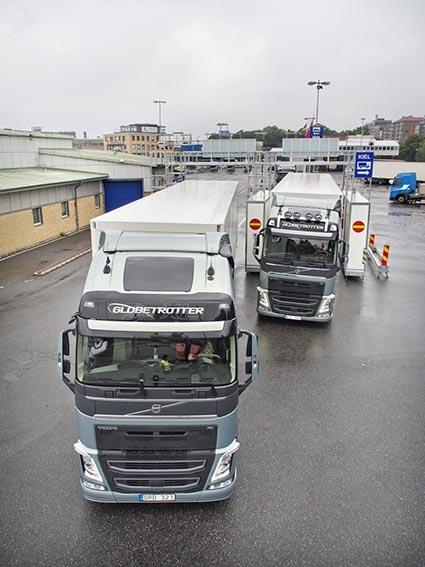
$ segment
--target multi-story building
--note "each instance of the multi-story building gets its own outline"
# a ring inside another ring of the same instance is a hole
[[[425,117],[421,123],[420,123],[418,127],[418,131],[417,133],[423,136],[425,136]]]
[[[420,125],[424,122],[424,117],[404,116],[393,123],[393,129],[392,138],[401,142],[405,141],[407,138],[416,133],[419,133],[419,129]]]
[[[102,138],[88,138],[84,137],[82,138],[73,138],[72,145],[73,149],[82,150],[82,149],[93,150],[103,150],[104,146]]]
[[[112,133],[103,135],[103,150],[118,150],[134,154],[143,155],[154,157],[161,157],[161,151],[163,151],[171,149],[170,145],[165,141],[162,133],[164,128],[162,126],[160,131],[159,125],[147,123],[137,123],[128,125],[121,125],[120,130]]]
[[[377,113],[374,120],[369,124],[369,132],[371,136],[376,140],[390,140],[392,137],[393,129],[393,125],[392,121],[379,116]]]

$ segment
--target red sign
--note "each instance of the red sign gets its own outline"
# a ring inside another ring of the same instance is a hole
[[[257,230],[261,228],[261,223],[260,219],[256,218],[252,218],[249,222],[249,227],[253,230]]]
[[[359,220],[357,220],[352,224],[352,228],[354,232],[359,233],[363,232],[364,228],[365,230],[365,225],[363,221]]]

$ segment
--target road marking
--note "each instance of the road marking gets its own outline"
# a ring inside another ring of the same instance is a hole
[[[239,223],[238,227],[241,227],[243,223],[244,224],[246,220],[246,217],[244,217],[242,221]]]
[[[88,248],[68,258],[67,258],[60,262],[49,266],[41,270],[37,271],[32,274],[35,276],[42,276],[48,274],[53,271],[91,252],[91,248]]]

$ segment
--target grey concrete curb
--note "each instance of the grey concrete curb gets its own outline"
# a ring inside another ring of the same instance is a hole
[[[90,247],[77,253],[59,262],[57,262],[46,267],[41,270],[38,270],[33,273],[34,276],[41,276],[46,275],[51,272],[87,254],[92,251]]]

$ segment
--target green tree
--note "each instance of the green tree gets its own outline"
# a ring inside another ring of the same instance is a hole
[[[400,151],[399,153],[400,159],[407,161],[416,161],[420,146],[425,142],[425,137],[418,134],[414,134],[408,138],[402,143],[400,145]]]
[[[417,150],[416,159],[421,162],[425,162],[425,140],[423,141],[422,141]]]

